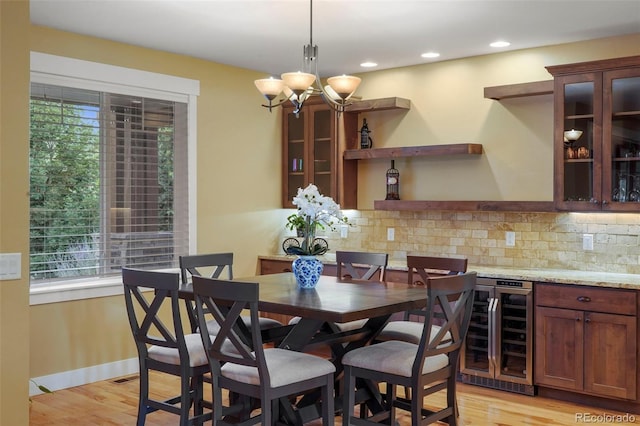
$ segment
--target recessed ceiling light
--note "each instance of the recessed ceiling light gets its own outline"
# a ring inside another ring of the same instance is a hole
[[[426,58],[436,58],[440,56],[440,54],[436,52],[429,52],[421,54],[421,57]]]
[[[378,64],[374,62],[364,62],[359,65],[362,67],[369,68],[378,66]]]
[[[506,47],[510,45],[510,43],[506,41],[497,41],[490,44],[491,47],[499,48],[500,47]]]

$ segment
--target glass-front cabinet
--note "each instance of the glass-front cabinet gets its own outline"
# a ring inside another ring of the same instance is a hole
[[[557,209],[573,211],[640,211],[640,56],[548,67],[549,72],[554,76],[554,142],[554,171],[555,175],[554,198]]]
[[[283,190],[283,208],[293,208],[292,199],[297,194],[298,188],[303,188],[312,183],[316,185],[321,193],[334,199],[338,200],[337,185],[337,150],[337,125],[336,113],[327,105],[309,100],[298,114],[294,113],[294,107],[283,107],[283,159],[284,163]]]

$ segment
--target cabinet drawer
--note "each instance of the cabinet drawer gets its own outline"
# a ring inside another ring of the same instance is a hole
[[[612,313],[626,315],[636,315],[637,306],[636,297],[636,291],[606,288],[599,288],[586,286],[537,283],[535,289],[535,300],[537,306],[543,306],[597,312]]]

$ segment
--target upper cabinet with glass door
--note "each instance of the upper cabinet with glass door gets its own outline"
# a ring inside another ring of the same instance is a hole
[[[554,78],[554,145],[554,200],[557,209],[572,211],[640,211],[640,56],[547,67]]]
[[[283,172],[283,208],[293,208],[292,199],[297,194],[298,188],[305,188],[310,182],[317,186],[321,194],[331,197],[338,202],[337,169],[337,121],[336,114],[329,106],[312,98],[307,101],[299,113],[295,115],[293,106],[283,107],[283,159],[284,163]]]

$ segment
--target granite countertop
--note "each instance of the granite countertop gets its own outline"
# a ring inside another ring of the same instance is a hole
[[[482,277],[557,283],[562,284],[568,284],[640,290],[640,275],[577,270],[551,269],[527,269],[492,266],[470,265],[466,268],[470,271],[476,271]],[[295,256],[281,254],[268,256],[259,256],[259,259],[274,260],[293,260]],[[402,270],[407,270],[405,261],[391,260],[387,269]],[[335,253],[318,257],[325,263],[335,263]]]

